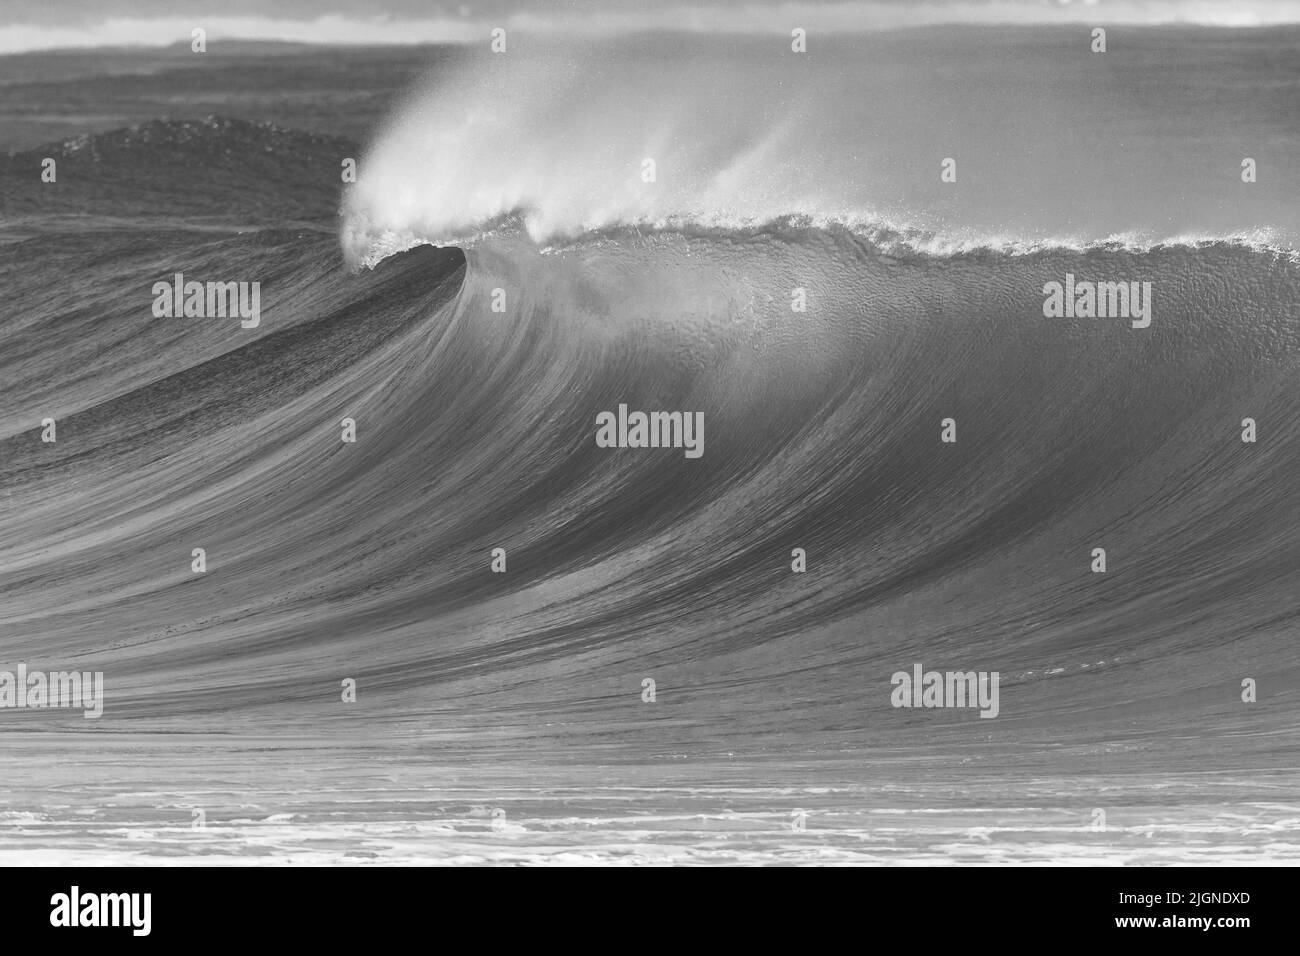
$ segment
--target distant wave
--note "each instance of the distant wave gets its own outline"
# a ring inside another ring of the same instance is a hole
[[[1109,0],[1105,2],[1056,3],[1020,0],[897,3],[863,0],[824,4],[814,2],[725,4],[683,2],[651,9],[636,3],[563,4],[501,3],[494,8],[468,7],[461,16],[421,17],[358,16],[350,10],[306,18],[219,15],[142,17],[127,11],[115,14],[108,6],[79,22],[51,22],[39,12],[29,11],[25,22],[0,26],[0,54],[56,49],[107,47],[165,46],[187,41],[194,26],[203,26],[213,41],[244,40],[349,45],[485,42],[492,28],[501,27],[521,36],[606,37],[638,32],[735,33],[787,35],[792,25],[829,32],[893,29],[944,24],[1016,25],[1020,24],[1091,23],[1102,17],[1107,25],[1193,24],[1222,27],[1259,27],[1300,23],[1300,4],[1290,0],[1235,0],[1231,4],[1202,0]]]

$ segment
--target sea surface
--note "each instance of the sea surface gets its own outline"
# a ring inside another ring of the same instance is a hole
[[[960,28],[821,37],[803,59],[783,39],[647,35],[584,45],[327,49],[271,44],[0,56],[0,669],[103,671],[104,712],[0,707],[0,863],[750,863],[754,864],[1293,863],[1300,859],[1300,191],[1300,29],[1123,28],[1098,55],[1081,28]],[[597,447],[596,415],[619,408],[703,412],[705,452]],[[259,281],[260,324],[225,317],[155,318],[153,285],[179,273],[194,281]],[[1067,278],[1152,283],[1152,319],[1044,317],[1044,287]],[[892,707],[891,675],[913,669],[1000,673],[1000,709]]]

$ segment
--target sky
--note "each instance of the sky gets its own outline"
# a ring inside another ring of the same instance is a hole
[[[163,46],[187,40],[196,25],[205,28],[209,40],[254,39],[326,43],[381,43],[483,42],[493,28],[586,37],[647,29],[704,32],[788,33],[792,26],[845,32],[947,23],[1028,23],[1081,22],[1101,25],[1183,23],[1246,27],[1300,22],[1300,0],[789,0],[460,0],[373,0],[361,4],[351,0],[137,0],[0,0],[0,54],[55,48],[119,46]]]

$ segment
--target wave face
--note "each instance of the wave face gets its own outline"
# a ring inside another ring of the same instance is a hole
[[[516,595],[500,649],[550,670],[580,666],[582,677],[554,680],[571,693],[608,674],[609,703],[644,675],[681,690],[708,737],[726,719],[766,742],[816,727],[844,745],[943,730],[969,739],[971,722],[893,719],[882,689],[899,661],[958,661],[1003,674],[1013,731],[1086,738],[1142,720],[1145,734],[1164,735],[1180,721],[1258,733],[1261,724],[1234,711],[1243,667],[1262,668],[1273,686],[1288,687],[1296,669],[1285,651],[1298,611],[1291,575],[1300,563],[1295,476],[1297,321],[1300,268],[1290,257],[1235,244],[898,257],[845,230],[790,226],[745,232],[616,232],[540,253],[525,240],[494,240],[469,249],[466,285],[444,319],[461,345],[427,370],[456,443],[441,440],[430,456],[451,462],[473,493],[441,499],[454,513],[496,515],[463,560],[505,543],[528,589]],[[594,446],[595,414],[623,403],[632,408],[701,411],[707,424],[704,456],[691,462],[678,451],[610,451]],[[1152,280],[1156,318],[1141,332],[1124,319],[1044,319],[1041,288],[1065,275]],[[1265,445],[1241,442],[1244,417],[1270,423]],[[517,296],[504,316],[491,311],[495,289]],[[1107,549],[1107,574],[1088,571],[1092,548]],[[793,548],[809,554],[809,574],[790,573]],[[809,312],[791,312],[791,289],[807,289]],[[957,421],[957,443],[940,442],[941,420]],[[499,594],[491,579],[476,575],[475,594]],[[1295,725],[1289,706],[1266,719]]]
[[[352,725],[337,703],[340,678],[357,679],[369,720],[434,736],[445,748],[545,747],[640,756],[721,751],[1007,748],[1003,765],[1060,760],[1025,743],[1047,738],[1082,760],[1106,739],[1107,759],[1227,767],[1288,754],[1293,731],[1300,508],[1296,494],[1299,265],[1286,253],[1234,243],[930,254],[880,245],[848,228],[788,220],[752,228],[607,229],[540,249],[516,220],[462,251],[416,247],[354,274],[339,255],[327,183],[350,145],[236,122],[162,123],[65,146],[61,169],[84,193],[40,193],[8,225],[0,457],[0,607],[14,660],[104,670],[111,695],[103,726]],[[263,324],[249,333],[230,320],[153,320],[150,286],[183,266],[187,274],[261,277]],[[889,675],[912,664],[1002,672],[1001,716],[891,709]],[[1067,275],[1152,282],[1153,323],[1141,331],[1123,319],[1044,319],[1042,287]],[[703,412],[705,453],[597,448],[595,416],[618,407]],[[219,215],[193,215],[192,164],[230,144],[278,159],[279,176],[248,175]],[[1267,711],[1236,703],[1243,676],[1275,689]],[[3,178],[7,204],[40,154],[12,156]],[[170,219],[118,216],[145,196]],[[80,719],[47,710],[20,715],[34,727]],[[660,687],[653,714],[639,703],[646,676]],[[42,417],[58,419],[58,443],[39,442]],[[206,548],[209,572],[190,573],[191,548]],[[358,444],[340,443],[341,418],[357,420]],[[1107,549],[1107,574],[1088,572],[1094,547]],[[1242,418],[1258,421],[1259,442],[1241,442]],[[509,553],[505,575],[488,570],[496,547]],[[957,421],[957,443],[940,442],[942,419]],[[791,573],[792,549],[807,551],[808,572]],[[807,312],[791,311],[794,288],[806,289]],[[101,208],[97,181],[118,192]]]
[[[513,436],[510,474],[537,478],[497,492],[505,512],[531,514],[509,537],[532,542],[521,565],[556,584],[544,620],[565,649],[687,671],[702,726],[728,717],[752,731],[818,727],[851,748],[872,735],[944,724],[868,718],[885,705],[863,689],[905,660],[966,659],[1013,680],[1028,726],[1069,738],[1141,722],[1156,737],[1185,721],[1254,734],[1234,705],[1245,666],[1264,667],[1287,689],[1296,668],[1280,653],[1297,611],[1286,582],[1298,562],[1294,496],[1297,208],[1279,190],[1241,181],[1242,143],[1289,138],[1285,101],[1258,86],[1257,64],[1297,35],[1213,43],[1195,32],[1129,33],[1119,56],[1084,54],[1076,36],[978,31],[947,40],[953,61],[915,70],[932,37],[828,39],[807,59],[748,39],[637,38],[597,56],[526,52],[483,62],[413,98],[368,153],[361,180],[344,198],[342,244],[349,263],[384,267],[399,250],[456,244],[466,250],[468,278],[447,320],[476,343],[456,359],[449,395],[482,394],[471,382],[486,377],[512,402],[492,426]],[[709,451],[696,463],[669,453],[609,453],[592,442],[595,413],[622,405],[703,412]],[[1124,319],[1044,319],[1046,283],[1149,281],[1159,317],[1145,330]],[[1241,441],[1246,418],[1272,423],[1268,447]],[[793,548],[818,556],[815,578],[790,573]],[[518,654],[553,659],[522,626]],[[939,159],[959,152],[957,182],[940,182]],[[1268,152],[1289,180],[1297,151]],[[1095,547],[1113,562],[1104,575],[1087,568]],[[1294,695],[1282,689],[1289,705],[1271,716],[1294,726]],[[955,445],[938,440],[943,420],[959,423]],[[1273,90],[1296,91],[1293,60]],[[491,311],[498,289],[511,303],[504,315]],[[1234,693],[1211,704],[1219,683]]]

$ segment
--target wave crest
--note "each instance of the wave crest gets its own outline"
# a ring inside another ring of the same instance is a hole
[[[815,56],[795,54],[778,38],[643,36],[576,50],[560,44],[467,55],[442,64],[428,86],[414,93],[368,150],[343,202],[342,246],[353,264],[369,263],[414,244],[468,245],[504,232],[523,233],[540,247],[621,229],[674,231],[775,229],[791,224],[846,229],[890,252],[950,255],[985,249],[1011,252],[1232,241],[1257,247],[1297,248],[1300,223],[1282,190],[1289,174],[1281,168],[1245,190],[1234,167],[1217,168],[1188,155],[1186,143],[1217,122],[1227,129],[1253,96],[1249,43],[1215,80],[1237,92],[1220,107],[1178,99],[1205,79],[1179,73],[1168,102],[1131,105],[1103,97],[1085,57],[1063,58],[1055,40],[1016,32],[971,38],[912,36],[906,40],[818,37]],[[914,62],[933,48],[952,61],[944,71],[917,72]],[[1145,63],[1123,61],[1135,86],[1149,84]],[[1197,116],[1199,125],[1150,122],[1150,110],[1172,117]],[[1258,122],[1275,123],[1275,102],[1257,102]],[[1026,99],[1025,88],[1049,79],[1051,86]],[[1138,131],[1119,149],[1114,130]],[[1165,70],[1179,70],[1176,47]],[[952,178],[941,178],[941,165],[952,162]],[[1134,156],[1160,157],[1160,163],[1134,162]]]

